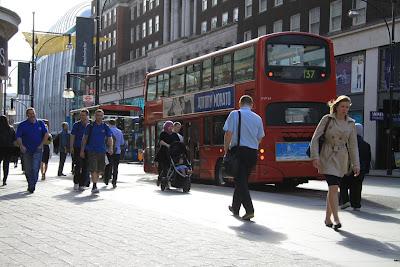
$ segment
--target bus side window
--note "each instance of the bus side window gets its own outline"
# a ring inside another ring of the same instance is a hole
[[[156,84],[157,77],[152,77],[148,80],[147,91],[146,97],[148,101],[157,99],[156,98],[157,88],[157,82]]]
[[[158,75],[157,89],[158,89],[157,97],[160,98],[164,97],[168,97],[169,87],[169,73],[166,73]]]
[[[249,80],[254,78],[254,47],[249,47],[236,51],[234,54],[234,79],[236,82],[244,80]]]
[[[207,59],[203,61],[202,68],[202,90],[210,88],[211,84],[211,59]]]
[[[214,78],[213,85],[215,86],[232,83],[231,82],[231,54],[227,54],[219,57],[214,58],[214,66],[213,64],[214,70]]]
[[[222,115],[220,116],[215,116],[213,119],[213,124],[212,122],[213,130],[213,145],[223,145],[224,143],[224,137],[225,131],[224,133],[223,127],[227,117],[227,115]]]
[[[186,81],[186,93],[195,91],[199,90],[200,84],[201,64],[197,63],[199,64],[195,64],[187,66]]]
[[[185,69],[186,68],[182,67],[171,71],[170,86],[170,96],[181,95],[184,93],[185,81]]]

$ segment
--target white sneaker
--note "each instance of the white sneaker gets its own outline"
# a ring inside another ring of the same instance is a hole
[[[79,189],[79,184],[74,184],[74,191],[78,191]]]
[[[350,203],[351,202],[348,202],[344,203],[341,207],[342,210],[346,209],[351,206]]]
[[[91,193],[96,194],[100,193],[99,192],[99,189],[97,188],[92,188]]]

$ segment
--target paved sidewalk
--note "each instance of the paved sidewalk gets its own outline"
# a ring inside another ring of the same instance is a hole
[[[130,184],[130,177],[121,177],[121,187],[114,190],[101,188],[100,196],[92,196],[88,190],[81,193],[73,192],[71,178],[49,178],[43,182],[39,182],[35,194],[25,193],[26,183],[19,170],[12,170],[7,187],[0,188],[0,266],[62,266],[66,265],[83,266],[157,266],[165,265],[174,266],[333,266],[330,263],[275,246],[268,238],[261,241],[256,231],[245,231],[238,235],[234,235],[203,224],[197,224],[183,217],[168,216],[164,213],[141,208],[139,204],[131,205],[112,196],[119,194],[118,190],[126,190],[123,183]],[[244,229],[255,229],[265,227],[254,223],[239,222]],[[49,173],[55,170],[56,165],[53,161],[50,165]]]

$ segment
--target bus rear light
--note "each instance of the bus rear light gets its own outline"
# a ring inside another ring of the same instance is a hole
[[[273,77],[273,72],[271,71],[269,72],[268,73],[268,77]]]
[[[264,160],[265,159],[264,155],[261,155],[260,158],[260,160]]]
[[[223,151],[223,149],[219,149],[219,152],[222,153]]]
[[[263,153],[266,151],[264,149],[260,149],[260,153],[264,154]]]
[[[326,77],[326,74],[325,73],[321,73],[321,77],[324,78]]]

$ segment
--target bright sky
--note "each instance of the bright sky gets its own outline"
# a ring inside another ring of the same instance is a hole
[[[18,60],[24,60],[31,61],[31,49],[29,45],[22,36],[22,32],[32,32],[32,12],[35,12],[35,30],[43,31],[47,31],[71,8],[80,3],[89,2],[89,0],[12,0],[0,0],[0,5],[17,13],[21,19],[21,23],[19,26],[19,32],[13,36],[13,37],[8,43],[8,55],[9,59]],[[8,89],[7,93],[16,92],[17,84],[17,69],[11,73],[12,83],[13,87]],[[17,62],[13,62],[12,66],[9,69],[9,73],[17,66]]]

